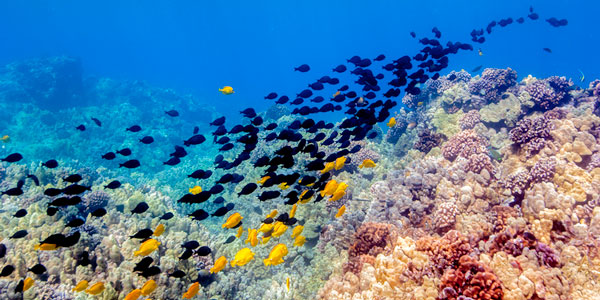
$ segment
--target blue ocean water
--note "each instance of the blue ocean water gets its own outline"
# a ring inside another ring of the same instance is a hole
[[[442,106],[428,111],[427,103],[406,108],[399,96],[390,116],[378,120],[377,134],[367,142],[379,168],[371,172],[350,161],[345,165],[353,171],[331,171],[337,180],[349,183],[352,190],[342,203],[312,202],[296,221],[306,226],[306,246],[292,246],[297,240],[288,237],[295,223],[279,241],[291,249],[285,264],[268,269],[263,265],[275,243],[268,241],[274,230],[264,232],[265,245],[251,248],[257,255],[247,268],[228,267],[217,275],[206,274],[219,255],[226,256],[229,264],[244,246],[251,229],[264,225],[266,216],[276,206],[275,217],[291,211],[279,195],[271,202],[240,194],[240,187],[266,177],[262,169],[252,166],[261,156],[293,144],[284,141],[267,144],[265,125],[276,121],[279,131],[293,123],[289,111],[255,126],[261,130],[254,153],[240,168],[218,169],[221,154],[231,163],[239,153],[220,151],[211,134],[217,127],[207,123],[225,115],[228,129],[239,122],[249,126],[249,118],[243,118],[239,111],[252,107],[261,115],[273,107],[273,100],[263,99],[270,92],[293,97],[323,75],[333,75],[331,69],[355,55],[372,59],[384,53],[386,63],[404,55],[413,56],[423,48],[418,39],[432,36],[433,26],[442,31],[441,41],[470,43],[475,49],[448,55],[449,65],[441,72],[442,80],[451,71],[465,70],[475,76],[487,68],[516,70],[519,81],[529,75],[542,79],[555,75],[570,78],[576,87],[587,88],[600,74],[600,61],[594,55],[600,44],[596,23],[600,3],[592,1],[430,1],[426,3],[398,1],[177,1],[106,1],[96,3],[77,1],[0,2],[0,67],[0,108],[0,158],[16,152],[24,154],[23,161],[0,164],[0,189],[2,196],[0,242],[8,245],[9,256],[0,261],[0,266],[34,258],[50,263],[50,256],[30,250],[11,257],[22,244],[9,237],[16,229],[28,229],[33,237],[26,246],[31,248],[49,234],[46,225],[63,234],[84,231],[84,242],[73,248],[75,258],[84,250],[99,258],[99,270],[75,272],[71,265],[62,277],[36,277],[38,290],[24,294],[26,299],[72,299],[71,289],[82,278],[106,283],[105,299],[120,299],[147,280],[131,271],[139,244],[127,239],[137,231],[167,224],[161,247],[151,256],[161,263],[162,273],[154,277],[165,290],[163,297],[180,297],[194,281],[202,284],[197,299],[258,299],[266,294],[272,299],[315,299],[341,272],[358,273],[348,258],[349,240],[373,209],[367,195],[376,183],[418,171],[406,167],[424,158],[411,152],[415,141],[434,127],[446,136],[442,138],[431,137],[440,146],[464,127],[433,125],[441,110],[453,115],[459,108]],[[44,216],[49,198],[40,195],[49,188],[68,186],[64,178],[71,173],[83,174],[83,180],[93,191],[84,191],[86,203],[100,191],[108,214],[104,219],[89,217],[87,209],[67,207],[52,219]],[[216,185],[215,181],[230,172],[245,176],[241,185],[227,183],[206,202],[190,205],[176,202],[198,185],[206,192]],[[470,31],[483,29],[491,20],[525,17],[524,25],[515,23],[503,28],[496,26],[483,44],[472,43]],[[168,167],[174,148],[192,135],[195,125],[208,141],[185,149],[186,157]],[[211,256],[194,255],[191,260],[180,259],[182,243],[192,239],[212,248]],[[506,143],[484,147],[497,166],[512,153]],[[499,127],[505,141],[517,121],[487,121],[490,136]],[[0,291],[14,290],[27,268],[18,264],[21,272],[0,283]],[[226,229],[221,225],[236,211],[245,217],[241,227]],[[61,226],[74,216],[86,219],[85,229],[69,229]],[[188,176],[197,168],[215,172],[210,179],[196,180]],[[338,112],[313,118],[337,124],[346,116]],[[148,214],[135,215],[129,212],[139,202],[150,203]],[[105,159],[101,155],[131,147],[133,156],[116,155],[116,159]],[[334,75],[354,90],[356,77],[347,73]],[[72,74],[78,80],[53,82],[47,75]],[[568,20],[568,25],[556,28],[544,20],[553,17]],[[306,156],[284,174],[306,174],[298,166],[309,161]],[[57,159],[61,167],[51,171],[39,164],[50,159]],[[207,216],[228,204],[234,204],[225,217]],[[121,165],[128,159],[140,159],[142,167],[129,169]],[[413,217],[413,213],[388,205],[394,216]],[[166,275],[183,268],[189,275],[180,281]],[[354,140],[339,149],[323,147],[325,156],[356,145]],[[31,212],[22,222],[12,216],[21,207]],[[25,181],[25,196],[7,194],[11,187],[22,187]],[[203,209],[205,221],[191,221],[188,215]],[[112,192],[104,186],[117,179],[125,186]],[[572,103],[582,104],[584,96],[597,96],[591,87]],[[144,128],[138,135],[123,130],[136,123]],[[171,224],[158,218],[168,211],[176,214]],[[217,89],[231,85],[236,93],[224,96]],[[34,187],[26,175],[37,175],[43,184]],[[339,86],[328,86],[318,94],[333,95]],[[291,189],[277,183],[282,193],[306,188],[298,184]],[[142,145],[139,140],[146,135],[154,137],[152,145]],[[423,197],[420,183],[416,185],[414,203]],[[536,22],[527,18],[531,8],[541,16]],[[310,64],[310,72],[293,71],[300,64]],[[414,209],[430,214],[436,203]],[[45,102],[56,86],[61,93],[50,102]],[[388,141],[395,127],[403,128],[393,142]],[[230,244],[224,241],[237,233],[243,236]],[[172,118],[164,113],[173,108],[181,114]],[[127,278],[112,278],[113,267]],[[341,205],[348,205],[347,219],[338,219],[344,212]],[[523,108],[522,117],[540,113]],[[212,203],[221,192],[226,202]],[[425,228],[437,238],[445,233]],[[339,230],[348,238],[331,238]],[[376,62],[372,71],[377,74],[382,63]],[[102,126],[96,126],[91,117],[100,119]],[[292,277],[292,291],[284,285]],[[395,115],[403,106],[409,113]],[[401,133],[408,143],[397,142]],[[74,69],[56,70],[64,64]],[[399,117],[397,126],[388,117]],[[77,125],[85,125],[85,131],[77,131]],[[70,254],[60,250],[61,259]],[[592,221],[581,217],[581,224]]]

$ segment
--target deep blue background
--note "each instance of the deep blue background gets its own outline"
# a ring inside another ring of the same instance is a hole
[[[544,20],[552,16],[569,19],[568,27],[554,28],[542,20],[498,28],[481,47],[484,55],[480,56],[475,51],[452,56],[449,69],[471,69],[479,65],[486,67],[512,67],[522,76],[529,74],[540,77],[563,75],[586,87],[590,79],[600,77],[597,49],[600,45],[600,38],[595,27],[600,5],[599,1],[465,1],[401,1],[395,0],[353,1],[123,1],[103,0],[92,4],[88,1],[1,1],[0,6],[0,65],[26,58],[68,54],[82,59],[86,73],[117,78],[146,80],[152,84],[192,93],[223,110],[231,110],[232,105],[265,108],[270,104],[261,98],[272,90],[288,93],[297,92],[351,55],[373,57],[381,53],[393,58],[415,54],[419,44],[408,35],[413,30],[419,35],[430,34],[431,27],[438,26],[445,39],[468,42],[471,29],[484,27],[489,21],[511,16],[515,18],[526,15],[531,4]],[[292,72],[294,65],[309,63],[313,70],[307,74]],[[216,90],[224,85],[232,85],[237,94],[225,97]],[[578,68],[586,74],[586,83],[580,83]],[[541,51],[545,47],[553,49],[552,54]]]

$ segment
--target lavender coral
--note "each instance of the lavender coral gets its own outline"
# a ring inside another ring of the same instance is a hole
[[[475,110],[472,110],[463,115],[459,121],[460,126],[462,130],[473,129],[480,121],[480,116],[479,111]]]
[[[533,102],[539,107],[544,110],[552,109],[561,103],[569,99],[569,89],[574,84],[570,81],[566,81],[565,77],[552,76],[544,80],[537,80],[528,85],[523,89],[530,95]]]
[[[551,139],[550,130],[552,129],[552,125],[550,119],[544,116],[542,116],[532,119],[524,119],[518,122],[516,127],[509,132],[509,136],[515,145],[524,150],[527,157],[529,157],[536,153],[540,150],[545,147],[547,141]]]
[[[504,69],[495,69],[489,68],[484,70],[480,79],[469,84],[469,91],[473,94],[479,95],[489,102],[494,102],[498,101],[503,93],[516,84],[517,74],[515,71],[510,68]]]
[[[464,130],[458,134],[451,137],[449,141],[445,143],[442,147],[442,153],[445,158],[452,161],[458,157],[462,157],[467,158],[473,155],[479,154],[487,152],[487,147],[488,143],[486,139],[478,135],[475,131],[471,130]]]

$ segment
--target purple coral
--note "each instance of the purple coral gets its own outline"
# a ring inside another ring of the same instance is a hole
[[[550,158],[542,159],[535,163],[531,169],[529,173],[530,179],[533,182],[546,182],[551,181],[554,176],[556,164],[555,158],[551,157]]]
[[[571,81],[567,81],[564,77],[553,76],[543,80],[537,80],[525,87],[525,91],[531,96],[531,100],[538,106],[544,110],[552,109],[562,102],[567,100],[569,97],[569,90],[573,84]]]
[[[445,158],[452,161],[458,157],[468,158],[473,155],[477,154],[486,153],[487,149],[488,143],[486,139],[478,135],[475,131],[471,130],[465,130],[455,135],[447,142],[442,146],[442,153]]]
[[[547,140],[551,139],[550,130],[553,128],[549,118],[542,116],[534,119],[524,119],[518,122],[516,127],[509,132],[509,136],[515,145],[525,150],[526,156],[529,157],[536,153],[540,150],[545,147]]]
[[[478,153],[468,157],[468,161],[466,165],[466,170],[475,173],[479,173],[485,169],[491,175],[496,175],[496,169],[492,162],[491,158],[485,153]]]
[[[433,131],[427,128],[426,128],[418,133],[418,139],[414,145],[414,149],[418,150],[424,153],[428,153],[431,149],[440,145],[443,140],[444,136]]]
[[[537,242],[535,249],[537,253],[539,259],[542,264],[552,267],[558,267],[560,264],[560,258],[558,254],[551,248],[547,245],[543,243],[539,242]]]
[[[495,69],[489,68],[484,70],[480,79],[469,84],[469,91],[470,93],[482,96],[487,102],[495,102],[500,100],[502,94],[508,89],[516,84],[517,74],[515,71],[510,68],[504,69]]]
[[[459,122],[460,125],[462,130],[473,129],[480,121],[480,115],[478,111],[476,110],[471,110],[462,116]]]

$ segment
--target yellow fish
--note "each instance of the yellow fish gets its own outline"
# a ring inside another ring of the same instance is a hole
[[[232,267],[245,265],[249,262],[254,258],[254,253],[248,248],[243,248],[237,252],[234,258],[230,263]]]
[[[189,193],[194,194],[192,195],[196,195],[200,193],[201,191],[202,193],[202,189],[201,187],[196,185],[197,186],[193,186],[195,187],[189,189]]]
[[[339,91],[336,91],[336,93],[334,93],[332,97],[334,98],[342,93],[340,92],[342,91],[337,90]]]
[[[372,168],[376,167],[376,165],[374,161],[370,159],[366,159],[357,167],[362,168]]]
[[[261,244],[265,244],[270,240],[271,236],[267,236],[269,237],[263,237],[261,243]]]
[[[478,49],[478,52],[479,56],[483,56],[483,53],[481,49]]]
[[[134,289],[123,299],[126,300],[136,300],[142,295],[142,291],[139,289]]]
[[[142,286],[141,291],[142,295],[147,296],[153,292],[156,288],[157,287],[157,283],[153,280],[149,280]]]
[[[212,273],[216,273],[224,269],[227,263],[227,258],[226,260],[225,256],[221,256],[214,262],[214,266],[208,271],[212,274]]]
[[[288,276],[286,280],[286,286],[289,293],[290,285],[290,279]]]
[[[391,128],[392,126],[393,128],[396,124],[396,120],[395,117],[391,117],[387,124],[386,125]]]
[[[237,212],[228,217],[228,218],[226,221],[222,226],[222,228],[228,228],[230,229],[236,226],[240,223],[243,218],[240,213],[237,213]]]
[[[279,184],[279,188],[283,190],[285,190],[289,188],[290,186],[285,182],[281,182],[283,183]]]
[[[320,171],[322,175],[323,174],[326,173],[330,171],[334,168],[335,164],[335,162],[329,162],[327,163],[326,163],[324,168]]]
[[[290,220],[292,218],[294,218],[297,208],[297,204],[294,204],[291,210],[290,211],[289,216]]]
[[[259,227],[258,231],[262,233],[266,233],[271,231],[272,229],[273,231],[274,223],[268,224],[264,223]]]
[[[87,293],[91,295],[97,295],[101,293],[102,293],[105,288],[104,283],[100,282],[98,282],[93,285],[86,290],[84,291]]]
[[[417,106],[420,106],[418,107],[423,106],[424,102],[420,101],[422,102],[417,102]]]
[[[335,218],[337,218],[341,217],[344,213],[346,209],[346,206],[344,205],[342,205],[339,209],[335,216]]]
[[[338,186],[338,184],[336,180],[332,179],[329,181],[328,181],[325,187],[321,192],[321,196],[329,195],[333,195],[333,194],[336,190]]]
[[[27,291],[29,289],[33,286],[35,282],[32,278],[28,277],[24,280],[23,288],[23,292]]]
[[[292,233],[291,238],[293,239],[300,235],[303,231],[304,227],[303,225],[297,225],[292,231]]]
[[[342,182],[337,186],[337,187],[329,201],[336,201],[342,198],[346,193],[345,191],[348,186],[346,183]]]
[[[195,283],[191,284],[187,291],[183,294],[182,298],[187,299],[191,299],[196,296],[199,291],[199,282],[193,282]]]
[[[275,246],[271,251],[267,259],[264,259],[264,262],[265,266],[274,266],[280,264],[284,262],[283,257],[287,255],[288,254],[288,250],[285,244],[280,243]]]
[[[134,252],[134,256],[146,256],[150,254],[154,251],[158,249],[158,247],[161,243],[154,239],[149,239],[145,241],[140,245],[139,250]]]
[[[300,235],[296,237],[293,243],[293,246],[299,247],[303,246],[306,241],[306,238],[304,236]]]
[[[249,244],[253,247],[257,246],[258,242],[258,240],[257,236],[258,232],[256,229],[252,229],[248,228],[248,237],[245,242],[246,243],[251,243]]]
[[[343,157],[340,157],[335,160],[335,170],[339,170],[343,168],[347,159],[344,155]]]
[[[279,222],[276,222],[271,235],[274,237],[278,237],[284,234],[285,232],[288,228],[288,226],[283,223],[278,221]]]
[[[88,286],[88,281],[86,280],[81,280],[72,290],[72,292],[80,292],[86,290]]]
[[[165,230],[165,226],[163,224],[159,224],[156,228],[153,233],[153,235],[158,237],[159,236],[163,234]]]
[[[222,92],[222,94],[227,95],[233,94],[234,92],[233,88],[230,86],[225,86],[218,91]]]
[[[310,195],[310,197],[305,196],[308,191],[309,190],[304,190],[300,195],[299,197],[300,201],[301,204],[305,204],[309,202],[312,197],[312,195]]]
[[[257,183],[262,185],[271,177],[269,176],[265,176],[263,177],[258,181],[257,182]]]
[[[279,212],[275,209],[271,211],[266,217],[267,218],[274,218],[278,213]]]
[[[0,140],[5,143],[11,142],[10,141],[10,136],[6,135],[5,135],[1,137]]]
[[[46,251],[50,251],[55,250],[58,248],[56,244],[52,244],[45,243],[38,245],[37,244],[34,248],[34,250]]]
[[[244,230],[243,231],[243,226],[240,226],[238,229],[236,236],[236,238],[240,238],[243,234]]]
[[[335,191],[334,194],[337,192],[344,191],[345,191],[348,186],[349,185],[344,182],[340,182],[337,186]]]

